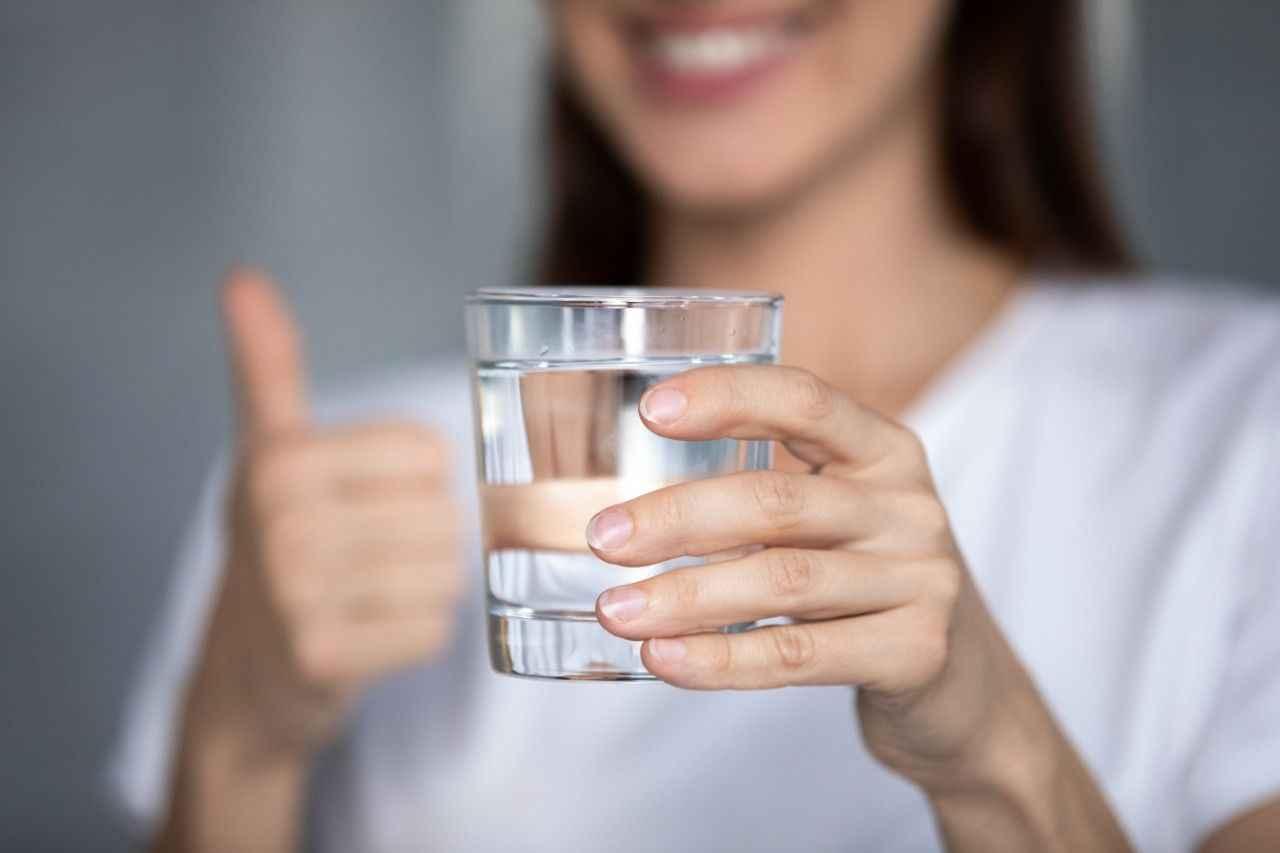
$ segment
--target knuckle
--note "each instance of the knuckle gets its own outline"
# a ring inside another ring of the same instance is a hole
[[[895,424],[896,436],[897,443],[901,449],[901,453],[907,458],[927,469],[928,461],[927,449],[921,437],[911,429],[901,424]]]
[[[301,511],[288,511],[278,515],[270,520],[263,530],[261,544],[263,561],[269,573],[276,574],[287,571],[302,560],[313,526],[313,521],[309,514]]]
[[[289,647],[293,668],[304,681],[312,683],[327,683],[336,679],[336,661],[333,644],[329,643],[321,632],[312,630],[299,630],[292,635]]]
[[[950,612],[954,607],[960,595],[962,584],[961,573],[953,561],[945,559],[937,559],[928,568],[928,575],[926,583],[926,594],[930,600],[940,605],[945,612]]]
[[[735,418],[741,418],[746,416],[750,409],[750,392],[744,384],[743,371],[728,368],[715,378],[721,380],[717,384],[723,395],[725,410]]]
[[[779,626],[770,632],[774,647],[774,657],[783,671],[794,672],[804,669],[810,665],[814,658],[815,646],[811,632],[803,626],[794,625],[790,626]]]
[[[940,499],[930,490],[919,489],[906,492],[899,497],[903,512],[910,521],[913,528],[925,537],[926,541],[934,542],[944,540],[950,531],[950,523],[948,514]]]
[[[818,420],[831,416],[834,406],[833,390],[824,382],[809,370],[793,369],[791,386],[793,393],[794,410],[801,416],[810,420]]]
[[[795,524],[804,511],[806,499],[805,491],[798,479],[784,472],[774,471],[766,471],[752,476],[751,483],[752,496],[757,508],[769,523],[776,528],[785,528]]]
[[[899,439],[905,448],[912,450],[922,456],[926,454],[926,448],[922,439],[915,431],[903,424],[896,424]]]
[[[945,669],[950,655],[950,642],[949,621],[935,617],[923,619],[916,637],[915,649],[916,677],[918,683],[925,683],[934,679]]]
[[[728,637],[722,634],[715,634],[719,639],[716,644],[715,651],[712,655],[710,668],[712,672],[719,676],[726,676],[732,673],[736,667],[734,645]]]
[[[306,443],[295,439],[281,439],[263,445],[252,453],[249,464],[248,484],[252,501],[260,509],[271,505],[282,493],[286,493],[309,475],[315,464],[314,455]]]
[[[770,549],[762,552],[770,589],[773,595],[779,598],[790,599],[805,594],[811,589],[817,569],[817,560],[811,552],[794,549]]]
[[[949,516],[941,502],[936,498],[931,496],[921,503],[921,511],[920,525],[929,539],[936,542],[945,540],[949,536],[950,526]]]
[[[690,571],[677,571],[668,575],[663,579],[668,579],[671,586],[671,597],[675,605],[681,610],[690,611],[698,607],[703,597],[703,586],[702,581],[698,573]]]
[[[691,516],[690,500],[684,490],[676,488],[659,495],[654,507],[653,520],[660,529],[683,529],[686,522]]]

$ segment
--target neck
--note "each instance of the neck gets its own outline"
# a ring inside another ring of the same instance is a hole
[[[784,361],[810,370],[867,405],[889,415],[901,414],[949,361],[983,330],[1012,290],[1020,274],[1010,258],[971,237],[946,204],[929,111],[921,109],[917,118],[905,117],[881,140],[785,203],[755,215],[714,217],[664,209],[655,215],[654,282],[717,289],[774,291],[786,297]]]

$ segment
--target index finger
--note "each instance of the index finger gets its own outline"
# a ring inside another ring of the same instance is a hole
[[[794,455],[815,466],[836,462],[863,469],[904,453],[920,453],[920,443],[908,429],[857,403],[805,369],[769,365],[728,365],[693,369],[652,387],[640,401],[640,415],[651,430],[664,436],[684,440],[706,440],[720,438],[781,440]]]

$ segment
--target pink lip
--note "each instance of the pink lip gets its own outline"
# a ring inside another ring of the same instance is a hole
[[[649,7],[644,14],[638,14],[622,23],[626,30],[639,88],[653,101],[672,106],[703,106],[726,105],[762,88],[769,79],[778,76],[798,51],[790,48],[766,55],[739,67],[722,69],[704,68],[677,68],[657,58],[650,49],[653,39],[665,36],[696,36],[718,29],[750,29],[762,27],[790,29],[786,37],[804,41],[813,35],[813,28],[831,9],[836,0],[824,0],[823,3],[786,4],[786,8],[757,9],[736,13],[717,5]],[[797,30],[795,16],[801,15]]]
[[[711,8],[701,9],[697,8],[677,9],[662,10],[654,14],[648,14],[631,22],[634,26],[656,32],[691,33],[714,28],[747,28],[781,20],[787,13],[777,11],[730,15]]]
[[[757,87],[788,61],[790,53],[782,53],[730,71],[720,72],[700,71],[696,72],[678,71],[649,57],[640,57],[640,80],[646,92],[654,97],[665,101],[693,105],[708,105],[728,102],[746,94]]]

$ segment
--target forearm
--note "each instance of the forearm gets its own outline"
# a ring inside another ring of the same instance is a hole
[[[284,853],[298,848],[307,763],[298,753],[266,754],[230,728],[220,728],[188,715],[174,771],[168,815],[151,849],[156,853],[250,850],[265,853]]]
[[[1068,853],[1128,853],[1132,848],[1103,794],[1083,762],[1036,695],[1025,699],[1018,723],[995,751],[983,772],[965,784],[928,793],[947,850],[953,853],[995,853],[1031,850]]]

